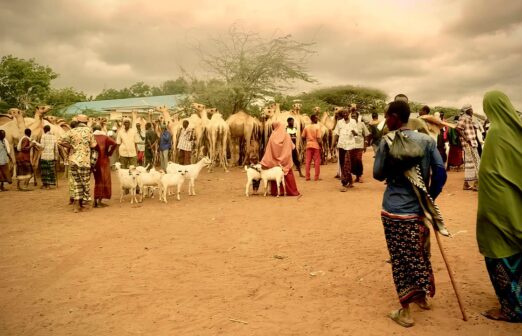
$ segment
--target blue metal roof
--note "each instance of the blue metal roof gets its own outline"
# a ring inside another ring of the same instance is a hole
[[[67,107],[65,110],[65,115],[74,115],[83,113],[86,110],[91,110],[103,112],[113,109],[147,109],[161,106],[165,106],[168,108],[175,108],[179,104],[181,100],[185,99],[188,95],[182,94],[170,95],[145,97],[107,100],[80,102],[76,103]]]

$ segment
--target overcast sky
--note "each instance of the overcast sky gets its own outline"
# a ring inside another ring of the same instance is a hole
[[[296,91],[308,90],[314,87],[347,84],[378,87],[392,96],[403,92],[413,100],[432,105],[460,106],[469,102],[480,112],[483,94],[490,89],[502,89],[511,99],[518,110],[522,109],[522,0],[368,0],[364,1],[332,0],[265,0],[261,1],[205,0],[176,1],[120,0],[0,0],[0,55],[10,54],[23,58],[35,58],[37,62],[51,66],[61,76],[52,83],[56,87],[72,86],[94,96],[105,88],[121,88],[140,81],[156,85],[165,80],[178,78],[180,65],[195,74],[201,70],[193,46],[223,34],[234,24],[269,37],[275,34],[292,34],[295,39],[305,42],[316,42],[316,54],[309,60],[308,69],[320,84],[311,85],[296,84]]]

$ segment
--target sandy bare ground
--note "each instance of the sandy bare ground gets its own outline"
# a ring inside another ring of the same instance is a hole
[[[463,322],[436,243],[432,236],[432,260],[436,278],[437,290],[432,311],[422,312],[413,307],[416,327],[406,330],[398,326],[386,317],[389,311],[398,307],[381,223],[379,215],[383,185],[371,179],[372,153],[365,155],[365,182],[346,193],[339,193],[339,182],[333,178],[335,165],[322,166],[322,182],[297,181],[303,198],[244,197],[245,175],[243,171],[203,173],[196,185],[198,196],[186,196],[186,184],[180,203],[173,199],[166,205],[150,199],[136,207],[117,201],[119,194],[116,184],[110,207],[74,215],[67,203],[67,190],[63,179],[58,190],[23,193],[14,191],[0,193],[0,335],[475,335],[522,335],[522,326],[488,321],[478,313],[497,304],[496,299],[475,240],[475,220],[477,193],[461,191],[462,173],[450,173],[448,183],[438,202],[454,238],[443,240],[460,286],[469,316],[469,322]]]

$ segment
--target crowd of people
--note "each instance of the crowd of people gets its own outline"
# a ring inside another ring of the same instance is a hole
[[[455,127],[443,126],[435,138],[423,133],[426,126],[422,119],[412,118],[407,96],[400,94],[386,106],[384,121],[374,114],[368,126],[362,121],[354,105],[342,110],[335,126],[330,150],[336,150],[338,157],[338,175],[341,185],[341,192],[346,192],[357,183],[363,183],[363,154],[371,144],[375,154],[373,177],[386,183],[382,204],[381,218],[392,267],[393,278],[401,308],[390,313],[390,318],[404,328],[415,325],[409,306],[416,303],[421,309],[430,310],[430,299],[435,293],[434,275],[430,260],[430,223],[433,229],[444,235],[448,235],[434,201],[442,191],[447,178],[447,171],[464,166],[464,190],[478,191],[477,240],[500,305],[483,313],[487,318],[513,322],[522,322],[522,151],[522,120],[505,94],[495,91],[485,94],[483,105],[488,121],[488,132],[483,135],[473,118],[472,105],[463,106],[461,115],[457,117]],[[71,130],[58,139],[50,133],[49,125],[44,127],[44,134],[39,142],[31,141],[31,132],[28,128],[16,146],[17,179],[19,190],[28,190],[27,185],[32,174],[30,152],[35,146],[42,150],[40,164],[43,189],[57,186],[56,165],[59,145],[68,151],[69,183],[69,196],[75,212],[81,211],[90,201],[90,175],[94,174],[95,183],[93,199],[95,208],[105,206],[102,200],[111,198],[111,157],[116,153],[123,169],[135,165],[154,166],[157,160],[155,155],[159,152],[159,164],[165,171],[172,148],[172,135],[164,125],[159,138],[149,125],[132,127],[130,120],[124,120],[122,129],[106,135],[98,124],[88,128],[86,115],[79,115],[71,124]],[[275,122],[261,161],[254,155],[249,157],[252,165],[260,162],[263,170],[279,166],[283,168],[287,196],[300,196],[296,179],[293,173],[294,166],[305,181],[312,181],[311,168],[313,161],[314,167],[313,181],[320,181],[321,151],[325,145],[322,140],[317,115],[311,115],[311,123],[300,134],[305,145],[305,172],[303,176],[296,146],[298,134],[292,118],[288,118],[286,128],[281,122]],[[190,164],[194,133],[185,120],[177,144],[179,164]],[[4,190],[4,183],[12,183],[7,164],[13,160],[4,132],[0,130],[0,189]],[[431,114],[429,107],[425,106],[420,110],[419,116]],[[278,186],[272,182],[271,193],[276,196]],[[442,121],[445,117],[440,113],[437,118]]]

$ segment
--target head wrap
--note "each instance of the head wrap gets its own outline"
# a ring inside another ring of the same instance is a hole
[[[478,205],[476,235],[480,252],[485,256],[491,258],[505,258],[522,252],[522,206],[522,146],[522,121],[516,112],[508,97],[500,91],[492,91],[485,94],[483,102],[484,111],[491,123],[486,139],[479,169],[479,178],[480,184],[478,198]]]
[[[272,124],[274,129],[268,141],[265,153],[261,161],[262,167],[271,168],[281,165],[285,174],[285,175],[289,172],[293,165],[292,156],[292,152],[294,145],[283,124],[279,122],[275,122]]]
[[[468,111],[468,110],[472,109],[472,105],[470,104],[466,104],[462,106],[461,111],[464,112]]]
[[[80,115],[77,115],[76,119],[77,121],[82,123],[86,123],[88,122],[88,118],[87,116],[83,114],[78,114]]]

